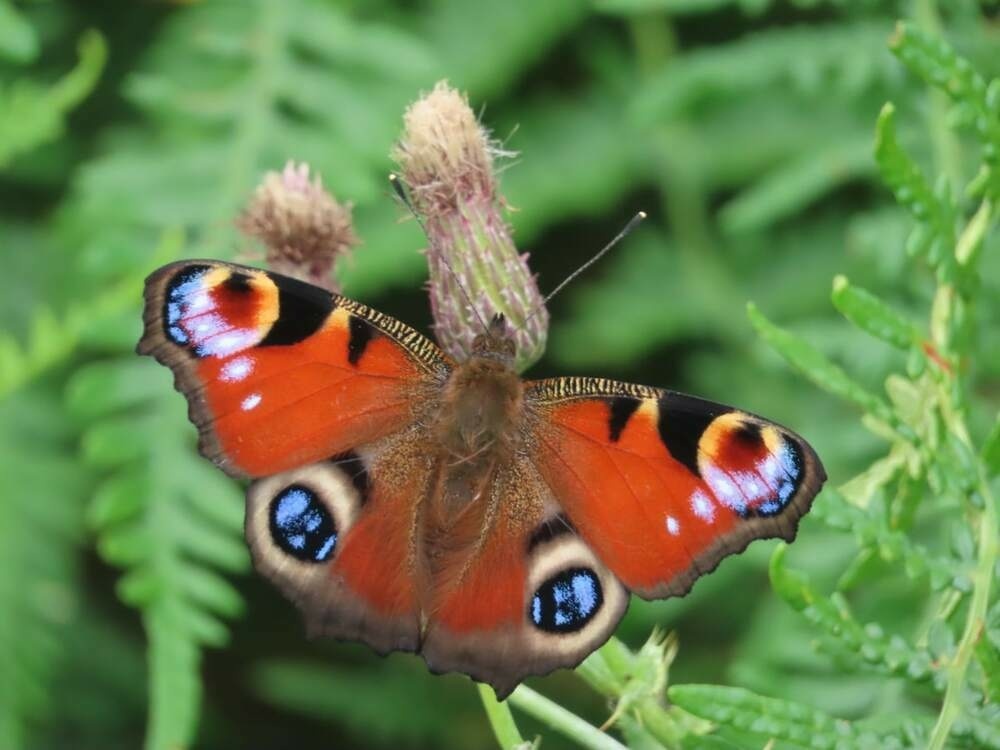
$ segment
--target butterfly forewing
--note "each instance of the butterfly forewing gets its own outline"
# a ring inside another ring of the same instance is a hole
[[[526,399],[539,416],[532,438],[536,465],[570,521],[599,557],[630,590],[648,599],[685,594],[698,576],[713,569],[724,556],[743,550],[752,539],[769,537],[794,538],[799,518],[806,512],[826,477],[813,449],[798,435],[765,419],[726,406],[672,392],[592,378],[566,378],[528,383]]]
[[[411,329],[360,304],[300,281],[252,268],[213,261],[188,261],[168,265],[150,276],[146,284],[145,330],[137,351],[151,355],[174,371],[178,388],[188,397],[191,417],[201,432],[201,452],[234,476],[262,477],[319,461],[393,433],[415,421],[449,371],[448,361],[437,347]]]

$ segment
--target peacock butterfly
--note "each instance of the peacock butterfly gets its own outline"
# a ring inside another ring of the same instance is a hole
[[[364,641],[380,653],[398,650],[420,653],[433,672],[462,671],[506,696],[525,677],[576,665],[609,637],[625,612],[631,592],[649,600],[686,594],[697,578],[759,537],[792,538],[826,476],[815,451],[797,434],[753,414],[667,390],[586,376],[524,381],[513,369],[514,341],[502,316],[494,318],[466,361],[455,361],[417,331],[360,303],[285,276],[234,264],[202,260],[173,263],[153,272],[145,286],[144,333],[137,349],[171,368],[200,432],[200,452],[233,477],[249,479],[245,528],[255,566],[301,608],[313,633]]]

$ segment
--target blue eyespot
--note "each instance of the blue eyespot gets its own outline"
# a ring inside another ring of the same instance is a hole
[[[291,485],[274,497],[270,509],[270,533],[275,544],[291,556],[305,562],[324,562],[331,557],[337,542],[337,535],[334,522],[330,514],[322,504],[314,491],[301,485]]]
[[[574,632],[584,627],[593,617],[602,606],[603,598],[600,582],[595,572],[585,568],[574,568],[559,573],[543,583],[532,599],[529,611],[529,616],[534,625],[542,630],[558,633]]]
[[[771,516],[780,513],[786,506],[801,484],[802,478],[802,459],[801,452],[797,444],[790,440],[785,440],[780,450],[769,458],[767,477],[776,488],[776,496],[770,497],[754,509],[755,514],[761,516]]]
[[[184,346],[190,342],[189,336],[181,324],[185,315],[189,297],[196,293],[201,288],[202,278],[210,267],[203,265],[194,265],[186,268],[169,281],[165,291],[164,315],[166,334],[174,343]]]

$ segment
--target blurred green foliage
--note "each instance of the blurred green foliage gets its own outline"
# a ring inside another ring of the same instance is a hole
[[[196,455],[184,404],[163,368],[134,357],[141,279],[154,266],[177,257],[230,257],[244,249],[231,223],[263,172],[295,159],[309,162],[339,199],[352,200],[362,245],[340,270],[348,293],[427,329],[421,235],[389,197],[385,179],[405,105],[443,76],[468,93],[498,137],[521,155],[502,175],[517,240],[549,289],[642,207],[653,218],[554,304],[550,351],[533,374],[597,374],[686,390],[774,417],[810,438],[832,477],[791,548],[761,542],[705,579],[685,599],[633,604],[618,636],[577,670],[533,681],[510,699],[516,721],[485,700],[503,738],[543,736],[546,747],[709,747],[1000,747],[1000,606],[997,602],[996,482],[1000,469],[1000,247],[994,229],[1000,209],[1000,43],[996,3],[862,0],[515,0],[505,3],[297,0],[136,4],[0,1],[0,437],[0,748],[337,747],[488,747],[494,740],[474,688],[464,677],[433,677],[411,656],[378,659],[359,645],[308,642],[294,609],[247,571],[238,488]],[[792,374],[775,350],[809,377]]]

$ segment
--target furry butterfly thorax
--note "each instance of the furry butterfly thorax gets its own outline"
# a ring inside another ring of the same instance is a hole
[[[633,593],[648,600],[685,594],[697,578],[759,537],[792,538],[826,476],[810,444],[792,431],[745,411],[663,389],[586,376],[525,381],[514,369],[516,350],[512,329],[502,317],[493,318],[459,362],[412,328],[360,303],[276,273],[218,261],[194,260],[165,265],[146,280],[144,333],[137,349],[171,368],[200,434],[200,451],[231,476],[248,479],[246,533],[256,568],[301,608],[311,632],[367,643],[378,652],[416,651],[434,672],[462,671],[506,696],[523,678],[575,665],[611,636]]]

